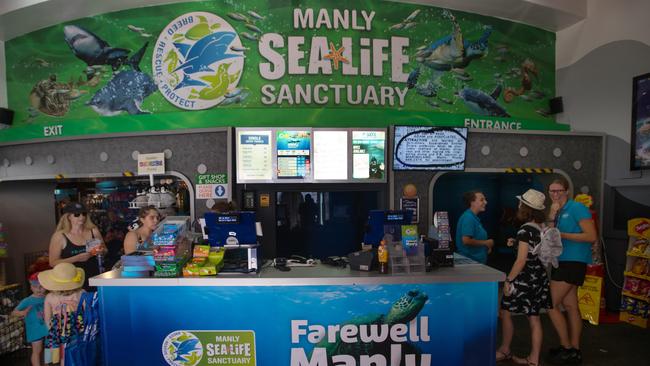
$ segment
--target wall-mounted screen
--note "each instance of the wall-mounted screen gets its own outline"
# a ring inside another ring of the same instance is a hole
[[[385,156],[386,132],[379,130],[369,130],[365,131],[359,130],[352,130],[352,160],[353,164],[352,171],[352,175],[353,179],[385,180]]]
[[[277,169],[277,179],[302,179],[309,178],[311,174],[311,131],[305,130],[277,130],[276,135]]]
[[[386,159],[386,130],[367,128],[360,129],[348,128],[329,128],[317,129],[306,127],[286,128],[274,127],[272,128],[238,128],[236,134],[237,143],[236,160],[237,183],[330,183],[334,182],[375,183],[386,183],[385,163]]]
[[[314,152],[313,156],[314,176],[314,180],[326,181],[327,180],[348,180],[348,130],[313,130]]]
[[[270,130],[237,130],[237,138],[236,142],[237,150],[237,180],[239,183],[252,182],[270,182],[273,178],[273,171],[272,158],[273,154],[272,141],[272,131]]]
[[[630,168],[633,170],[644,169],[650,169],[650,73],[638,76],[633,79],[633,106],[632,115],[631,140]]]
[[[459,127],[398,126],[396,125],[394,135],[394,147],[393,170],[464,170],[465,162],[467,135],[467,128]]]

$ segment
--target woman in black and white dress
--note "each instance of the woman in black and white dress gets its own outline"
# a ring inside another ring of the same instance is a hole
[[[517,197],[520,201],[517,213],[517,218],[524,223],[517,232],[517,258],[507,277],[504,287],[504,295],[501,302],[502,336],[502,343],[496,353],[496,361],[512,360],[517,364],[535,366],[539,364],[542,341],[542,328],[539,314],[541,309],[547,309],[552,308],[549,286],[549,281],[544,267],[537,256],[532,253],[533,249],[541,242],[541,225],[545,220],[544,207],[545,195],[538,191],[530,189],[522,195]],[[514,329],[510,313],[517,313],[527,315],[531,329],[531,351],[526,358],[513,357],[510,350],[510,346],[514,333]]]

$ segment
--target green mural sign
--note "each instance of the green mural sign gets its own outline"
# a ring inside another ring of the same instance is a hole
[[[493,18],[439,8],[382,1],[236,1],[226,0],[173,4],[133,9],[72,21],[24,35],[6,43],[8,104],[16,113],[14,127],[0,131],[0,142],[27,139],[224,126],[386,126],[392,124],[450,125],[492,129],[534,129],[567,130],[568,126],[555,123],[547,108],[549,99],[555,95],[555,34],[536,28]]]

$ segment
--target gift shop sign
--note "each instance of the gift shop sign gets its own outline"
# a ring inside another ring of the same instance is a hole
[[[165,153],[152,153],[150,154],[138,154],[138,175],[148,175],[165,174]]]
[[[196,176],[196,185],[197,199],[229,199],[228,188],[228,179],[227,174],[223,173],[217,174],[201,174]]]

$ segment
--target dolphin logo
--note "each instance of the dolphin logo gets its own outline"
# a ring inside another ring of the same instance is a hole
[[[188,86],[201,86],[206,85],[204,82],[190,78],[190,75],[200,72],[214,72],[210,67],[213,63],[230,58],[243,57],[237,54],[226,53],[229,49],[230,45],[236,36],[234,32],[217,32],[204,37],[191,46],[180,43],[174,43],[174,45],[181,54],[185,61],[172,71],[175,72],[181,70],[184,74],[183,80],[173,89],[176,90]]]

